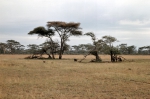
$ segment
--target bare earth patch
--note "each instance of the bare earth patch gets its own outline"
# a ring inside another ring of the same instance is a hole
[[[81,55],[65,55],[63,60],[57,60],[59,59],[53,60],[44,59],[40,60],[36,59],[29,60],[31,59],[23,59],[29,55],[0,55],[0,99],[149,99],[150,97],[150,56],[123,56],[127,59],[131,60],[135,60],[131,62],[111,63],[89,63],[90,60],[95,57],[90,56],[85,60],[81,63],[72,61],[75,57],[77,59],[81,59],[84,57]],[[109,61],[110,57],[106,55],[102,55],[101,58],[105,61]]]

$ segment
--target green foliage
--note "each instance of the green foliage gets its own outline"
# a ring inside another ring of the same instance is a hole
[[[108,44],[109,44],[110,47],[113,47],[112,43],[116,42],[118,40],[114,37],[110,36],[103,36],[102,38],[105,43]]]
[[[15,40],[7,40],[6,43],[0,43],[0,49],[1,53],[5,54],[8,53],[15,54],[24,53],[24,47],[26,46],[19,44],[21,43]]]
[[[119,50],[121,54],[128,54],[128,51],[127,44],[121,44],[117,47],[119,47]]]
[[[7,45],[6,43],[0,43],[0,53],[6,54],[4,53],[6,53]]]
[[[54,35],[54,31],[51,29],[46,30],[45,27],[37,27],[35,28],[27,34],[32,35],[36,34],[40,37],[46,36],[44,37],[49,37]]]
[[[82,35],[82,31],[71,31],[71,35],[76,36],[78,36]]]
[[[93,32],[89,32],[84,34],[84,35],[90,36],[92,40],[94,45],[97,43],[95,43],[96,41],[96,37],[94,33]]]
[[[133,46],[128,46],[127,48],[128,50],[128,54],[136,54],[136,46],[132,45]]]
[[[138,52],[140,54],[150,54],[150,46],[142,46],[144,47],[139,47]]]
[[[68,22],[70,23],[59,21],[49,21],[51,22],[47,22],[47,25],[49,28],[52,27],[60,29],[79,29],[80,23]]]

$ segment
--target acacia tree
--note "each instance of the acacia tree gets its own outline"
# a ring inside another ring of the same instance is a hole
[[[49,44],[51,46],[47,47],[45,50],[49,49],[50,48],[52,53],[51,53],[52,54],[52,57],[50,56],[50,54],[49,54],[49,58],[53,58],[54,59],[55,57],[54,57],[54,50],[53,50],[55,46],[55,44],[52,38],[54,36],[55,33],[54,32],[52,29],[47,29],[45,27],[42,27],[40,26],[40,27],[37,27],[33,29],[33,30],[28,33],[29,35],[34,35],[34,34],[37,34],[38,35],[38,37],[46,37],[49,38]],[[44,50],[44,49],[43,50]]]
[[[150,53],[150,46],[145,46],[145,49],[147,49],[149,55]]]
[[[19,50],[22,52],[20,53],[24,53],[25,47],[24,45],[20,45],[19,48]]]
[[[95,56],[96,57],[96,61],[101,61],[103,60],[99,57],[98,52],[98,50],[100,50],[104,42],[102,41],[104,40],[99,39],[101,40],[96,40],[96,37],[94,33],[90,32],[83,34],[89,36],[92,38],[93,44],[94,45],[92,49],[92,50],[89,51],[89,54],[91,54]]]
[[[50,40],[46,40],[44,43],[40,44],[41,49],[42,47],[43,53],[45,53],[50,56],[48,57],[51,58],[50,54],[52,54],[52,58],[55,59],[55,58],[54,54],[59,52],[60,46],[58,42],[57,41],[53,41],[53,42]]]
[[[27,46],[30,53],[33,53],[39,50],[39,46],[35,44],[31,44],[27,45]]]
[[[150,54],[150,46],[142,46],[144,47],[139,47],[138,52],[140,54]]]
[[[13,40],[7,40],[6,42],[8,43],[0,43],[0,48],[2,51],[4,55],[7,51],[8,52],[13,54],[16,53],[22,53],[24,49],[25,46],[20,44],[20,42]]]
[[[80,23],[78,23],[70,22],[70,23],[58,21],[49,21],[51,22],[47,22],[47,24],[48,28],[53,30],[54,32],[58,33],[58,34],[60,38],[60,48],[59,55],[59,59],[62,59],[62,57],[64,50],[65,47],[64,47],[66,43],[69,39],[70,36],[77,36],[82,35],[82,31],[79,30],[82,29],[78,26],[80,26]]]
[[[119,50],[121,54],[127,54],[127,48],[128,50],[127,44],[120,44],[119,46]]]
[[[5,54],[7,49],[7,44],[5,43],[0,43],[0,47],[3,52],[3,54]]]
[[[114,49],[113,44],[113,43],[117,41],[118,40],[114,37],[110,36],[103,36],[102,38],[105,43],[108,44],[110,52],[111,60],[112,62],[115,61],[113,57],[114,54],[114,57],[116,53],[116,49]]]
[[[128,54],[135,54],[136,52],[136,46],[132,45],[127,47]]]
[[[138,50],[138,54],[145,54],[143,51],[144,48],[145,50],[145,46],[141,47],[139,47]]]
[[[7,43],[7,49],[9,50],[11,54],[15,53],[21,46],[24,46],[20,44],[20,42],[13,40],[8,40],[6,41]]]
[[[78,52],[80,47],[76,45],[74,45],[72,46],[76,53],[77,52]]]
[[[84,44],[85,50],[87,51],[91,50],[94,46],[92,44],[88,43],[89,44]]]

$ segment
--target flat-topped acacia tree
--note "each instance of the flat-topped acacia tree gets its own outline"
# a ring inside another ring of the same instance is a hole
[[[62,59],[62,57],[64,50],[65,43],[68,41],[70,36],[78,36],[82,35],[82,31],[79,30],[82,29],[78,26],[80,26],[80,23],[68,22],[70,23],[58,21],[49,21],[51,22],[47,22],[48,29],[52,29],[54,32],[58,33],[58,34],[60,38],[60,48],[59,55],[59,59]]]
[[[52,47],[50,47],[52,54],[51,52],[52,55],[53,60],[55,57],[54,56],[54,52],[53,47],[55,46],[54,43],[53,39],[52,38],[54,35],[55,34],[53,30],[51,29],[47,29],[44,27],[40,26],[35,28],[27,34],[32,35],[36,34],[40,37],[45,37],[49,38],[50,42],[50,46]],[[51,58],[50,54],[49,57],[50,58]]]

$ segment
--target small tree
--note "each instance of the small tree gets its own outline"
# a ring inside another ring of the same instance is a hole
[[[149,55],[150,53],[150,46],[145,46],[145,49],[147,49]]]
[[[92,44],[88,43],[89,44],[84,44],[86,51],[87,51],[91,50],[94,46]]]
[[[74,45],[72,46],[76,53],[78,52],[80,47],[78,45]]]
[[[39,50],[39,46],[35,44],[31,44],[27,45],[29,52],[33,54],[35,52]]]
[[[98,52],[98,50],[102,48],[101,47],[103,44],[103,40],[101,40],[101,39],[96,41],[96,37],[94,33],[90,32],[83,34],[89,36],[92,38],[93,44],[94,45],[92,50],[88,52],[91,54],[95,56],[96,57],[96,61],[101,61],[103,60],[99,57]]]
[[[145,46],[141,47],[139,47],[138,50],[138,54],[145,54],[143,50],[145,49]]]
[[[14,54],[21,45],[18,41],[12,40],[7,40],[7,47],[12,55],[13,54]]]
[[[40,27],[42,26],[38,27],[37,27],[33,29],[33,30],[28,33],[30,35],[36,34],[40,37],[45,37],[49,38],[49,44],[50,46],[49,47],[51,48],[52,56],[53,60],[55,58],[54,55],[53,51],[54,52],[53,48],[55,47],[55,44],[52,38],[53,35],[54,37],[54,31],[51,29],[45,29],[45,27]],[[49,57],[50,58],[51,58],[50,54]],[[47,48],[46,47],[46,49],[47,49]]]
[[[119,50],[121,54],[127,54],[127,48],[128,50],[127,45],[128,44],[120,44],[119,46]]]
[[[47,22],[47,25],[49,29],[53,29],[54,32],[57,32],[60,38],[60,46],[59,59],[62,59],[62,57],[64,50],[65,47],[64,47],[66,43],[69,39],[70,36],[77,36],[82,35],[82,32],[78,30],[82,29],[78,26],[80,26],[80,23],[76,23],[72,22],[68,23],[59,21],[50,21],[52,22]]]
[[[135,54],[136,52],[136,46],[132,45],[127,47],[128,54]]]
[[[2,50],[3,54],[5,54],[7,49],[7,44],[5,43],[0,43],[0,49]]]
[[[139,47],[138,52],[138,54],[150,54],[150,46],[142,46],[144,47]]]
[[[115,61],[113,57],[113,55],[116,56],[116,50],[114,50],[113,43],[117,41],[118,40],[114,37],[110,36],[103,36],[102,38],[105,43],[108,44],[110,51],[111,60],[112,62]]]

